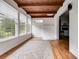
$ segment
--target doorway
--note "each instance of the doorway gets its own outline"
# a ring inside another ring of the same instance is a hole
[[[59,39],[66,39],[64,38],[69,39],[69,10],[68,10],[62,14],[59,18]]]

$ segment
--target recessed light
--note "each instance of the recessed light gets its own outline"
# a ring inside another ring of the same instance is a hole
[[[45,14],[48,16],[53,16],[55,14]]]

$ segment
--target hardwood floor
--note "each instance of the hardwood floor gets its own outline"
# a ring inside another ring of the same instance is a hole
[[[67,39],[62,40],[64,39],[61,40],[51,41],[52,50],[54,53],[54,58],[57,59],[78,59],[76,57],[72,55],[69,51],[69,40]]]
[[[68,41],[69,43],[68,39],[63,39],[65,40],[57,40],[53,41],[53,40],[48,42],[51,44],[51,48],[54,55],[54,59],[78,59],[76,57],[72,55],[69,51],[69,45]],[[24,45],[30,41],[40,41],[38,42],[42,41],[41,38],[32,38],[32,39],[23,43],[16,47],[4,54],[5,55],[0,56],[0,59],[5,59],[13,53],[22,47],[24,46],[22,45]],[[44,41],[43,40],[43,42],[44,42]]]

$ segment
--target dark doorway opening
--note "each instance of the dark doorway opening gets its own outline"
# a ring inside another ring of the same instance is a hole
[[[72,4],[70,3],[68,6],[68,10],[62,14],[59,18],[59,39],[64,39],[65,38],[69,39],[69,12],[72,8]]]
[[[59,18],[59,39],[65,39],[65,38],[69,39],[69,10],[68,10],[62,14]]]

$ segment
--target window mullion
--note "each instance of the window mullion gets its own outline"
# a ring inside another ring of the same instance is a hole
[[[27,35],[27,28],[28,18],[26,16],[25,25],[25,32]]]
[[[20,15],[18,11],[18,19],[16,20],[15,29],[15,35],[18,36],[19,36],[20,28],[19,29],[20,23]]]

